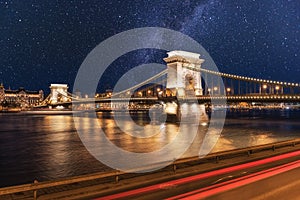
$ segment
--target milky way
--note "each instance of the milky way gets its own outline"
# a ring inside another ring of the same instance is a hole
[[[210,54],[215,61],[220,71],[241,75],[285,81],[299,82],[300,62],[299,56],[300,4],[299,0],[247,0],[233,1],[211,0],[202,1],[182,0],[165,1],[161,0],[111,1],[98,0],[82,1],[64,1],[46,0],[42,1],[30,0],[0,0],[0,79],[6,87],[17,88],[23,86],[29,89],[47,89],[50,83],[66,83],[72,86],[77,72],[82,62],[89,52],[102,41],[117,33],[138,27],[155,26],[169,28],[186,34],[198,41]],[[100,85],[100,89],[111,86],[121,74],[138,64],[150,62],[160,62],[165,52],[154,52],[150,50],[143,50],[120,58],[106,74]]]

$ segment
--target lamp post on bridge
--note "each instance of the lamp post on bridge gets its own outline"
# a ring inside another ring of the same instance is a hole
[[[161,88],[159,86],[156,90],[156,95],[157,97],[162,96],[163,92]]]
[[[231,93],[231,88],[227,87],[229,88],[226,88],[227,95],[230,95]]]
[[[138,93],[138,97],[143,97],[143,94],[140,90]]]
[[[263,86],[263,93],[266,94],[267,94],[267,90],[268,86],[265,84],[263,84],[262,88]]]
[[[211,93],[211,89],[209,88],[207,90],[209,96]]]
[[[279,92],[280,87],[277,85],[275,86],[276,94],[280,93]]]
[[[215,86],[213,89],[214,93],[213,91],[213,94],[217,94],[218,89],[219,88]]]
[[[149,89],[147,92],[147,96],[150,97],[151,97],[152,91]]]

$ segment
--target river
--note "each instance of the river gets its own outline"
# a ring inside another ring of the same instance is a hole
[[[72,115],[37,115],[7,114],[1,113],[0,118],[0,187],[33,182],[34,178],[40,181],[53,180],[60,178],[110,170],[110,168],[100,162],[92,156],[84,146],[75,127]],[[291,139],[300,137],[300,111],[292,110],[260,110],[258,111],[242,111],[228,112],[224,127],[221,134],[211,152],[233,149]],[[112,114],[108,113],[98,113],[98,119],[92,119],[88,116],[82,116],[85,122],[81,124],[82,128],[91,129],[95,129],[93,124],[98,123],[102,128],[110,140],[117,146],[127,151],[141,153],[149,152],[157,150],[163,147],[174,139],[179,129],[180,124],[176,123],[165,123],[157,125],[162,133],[151,137],[135,138],[125,133],[123,128],[122,131],[115,122]],[[146,113],[136,113],[132,115],[134,123],[144,126],[149,126],[149,118]],[[191,146],[184,156],[193,156],[199,152],[199,145],[191,145]],[[194,142],[196,144],[198,136],[203,135],[207,129],[208,124],[202,123]],[[125,122],[125,132],[133,130],[130,122]],[[109,153],[109,149],[103,148],[101,152],[103,155]]]

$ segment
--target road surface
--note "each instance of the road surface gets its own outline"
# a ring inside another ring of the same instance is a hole
[[[300,167],[300,151],[296,151],[294,152],[243,164],[225,168],[166,182],[122,192],[117,194],[113,194],[98,198],[96,198],[97,200],[120,199],[140,199],[144,200],[163,199],[213,199],[211,200],[235,199],[300,199],[300,190],[298,189],[300,185]]]

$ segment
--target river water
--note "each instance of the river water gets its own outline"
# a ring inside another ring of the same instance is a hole
[[[12,114],[0,114],[0,187],[26,183],[31,183],[35,179],[42,181],[48,180],[110,170],[111,169],[94,158],[84,146],[74,125],[74,120],[72,115],[34,115]],[[300,137],[300,111],[292,110],[261,110],[259,111],[250,111],[228,112],[223,130],[220,137],[215,137],[217,141],[211,152],[233,149],[291,139]],[[98,113],[98,119],[90,118],[88,114],[82,116],[82,123],[80,126],[82,130],[86,130],[95,129],[95,124],[100,125],[111,142],[115,145],[127,151],[139,153],[145,153],[158,150],[169,143],[173,141],[180,128],[180,124],[176,123],[168,123],[158,124],[150,127],[148,113],[136,113],[131,115],[135,124],[146,127],[144,130],[149,130],[150,137],[146,134],[145,138],[135,138],[126,133],[133,133],[135,129],[132,122],[123,121],[124,128],[120,129],[114,120],[113,114],[107,113]],[[207,123],[202,123],[195,138],[193,143],[183,156],[191,156],[198,155],[200,142],[208,127]],[[110,154],[110,149],[104,148],[104,141],[99,142],[102,154]],[[181,127],[184,133],[188,134],[190,125],[186,124]],[[153,131],[153,127],[158,129],[161,134],[151,135]]]

